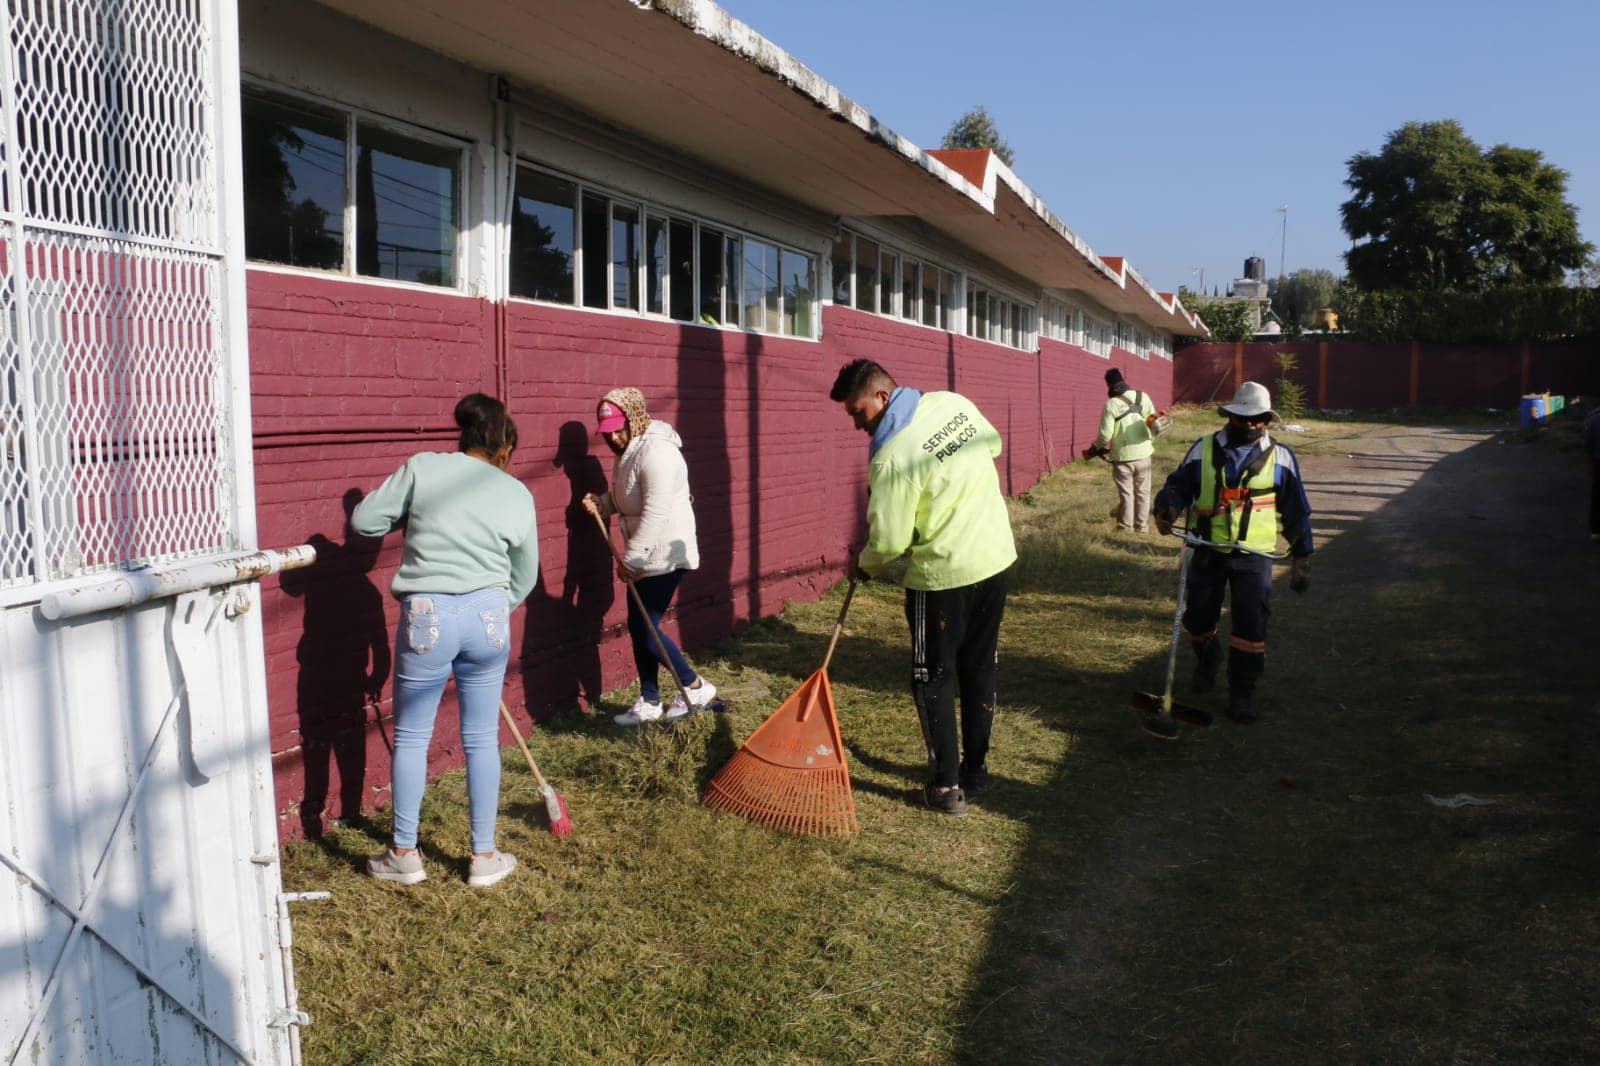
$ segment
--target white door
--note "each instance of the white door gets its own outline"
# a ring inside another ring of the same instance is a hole
[[[0,7],[0,150],[4,181],[0,188],[0,1063],[281,1063],[297,1058],[297,1032],[273,809],[257,576],[283,561],[255,548],[244,318],[235,13],[227,0],[10,0]]]

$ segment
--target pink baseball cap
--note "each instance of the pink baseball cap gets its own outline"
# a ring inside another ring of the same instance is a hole
[[[626,416],[622,409],[609,401],[601,401],[598,407],[598,430],[602,433],[612,433],[621,429],[627,424]]]

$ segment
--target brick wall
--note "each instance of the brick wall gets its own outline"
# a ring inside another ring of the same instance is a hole
[[[1513,410],[1524,391],[1548,391],[1577,396],[1600,392],[1600,344],[1580,341],[1527,342],[1511,344],[1378,343],[1351,341],[1201,344],[1182,349],[1176,355],[1173,386],[1178,402],[1226,401],[1240,380],[1255,380],[1270,385],[1281,376],[1273,360],[1274,352],[1293,352],[1298,362],[1292,378],[1304,387],[1309,405],[1337,409],[1376,409],[1392,407],[1491,407]]]
[[[866,440],[826,395],[840,364],[863,355],[883,362],[901,383],[928,390],[955,388],[976,401],[1006,438],[1000,469],[1008,493],[1028,488],[1047,470],[1071,459],[1096,433],[1107,365],[1120,365],[1131,382],[1165,404],[1171,391],[1169,364],[1118,353],[1109,361],[1047,339],[1036,355],[846,309],[825,308],[823,342],[802,341],[522,303],[499,310],[486,300],[253,269],[248,275],[258,517],[263,545],[316,544],[318,564],[264,582],[269,701],[277,794],[285,836],[319,831],[323,819],[387,802],[395,603],[387,590],[400,557],[401,537],[375,542],[349,534],[346,515],[357,500],[418,450],[455,450],[452,404],[465,391],[504,392],[522,438],[511,467],[535,496],[540,526],[541,577],[524,610],[513,614],[514,654],[507,681],[507,702],[539,715],[595,696],[632,678],[623,595],[596,527],[577,501],[608,482],[612,457],[592,431],[593,404],[612,385],[635,384],[647,393],[652,414],[673,424],[683,436],[695,501],[702,565],[684,584],[670,623],[692,655],[791,599],[814,599],[840,578],[851,546],[864,537]],[[436,732],[429,772],[461,764],[454,728]]]

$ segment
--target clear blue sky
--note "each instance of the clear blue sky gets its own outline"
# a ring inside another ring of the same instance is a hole
[[[1016,172],[1101,255],[1124,255],[1161,291],[1198,283],[1192,268],[1203,266],[1206,289],[1238,277],[1245,256],[1261,255],[1274,276],[1280,267],[1280,205],[1287,204],[1286,267],[1343,270],[1342,254],[1350,245],[1338,223],[1346,159],[1360,150],[1377,151],[1388,132],[1409,120],[1457,119],[1476,142],[1533,148],[1564,170],[1585,238],[1600,245],[1600,0],[1405,0],[1259,4],[1013,0],[890,2],[886,0],[719,0],[727,8],[920,147],[937,147],[952,121],[973,105],[986,105],[1016,154]]]

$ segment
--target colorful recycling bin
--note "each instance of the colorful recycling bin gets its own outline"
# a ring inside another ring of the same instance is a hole
[[[1522,427],[1527,428],[1544,424],[1548,416],[1548,398],[1546,394],[1529,394],[1522,397],[1520,405],[1520,423]]]

